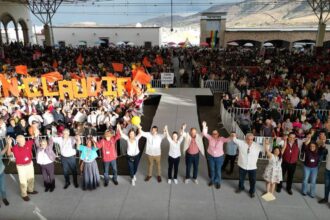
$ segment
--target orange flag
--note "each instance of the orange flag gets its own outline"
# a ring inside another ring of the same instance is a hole
[[[15,67],[15,70],[17,74],[28,75],[27,68],[27,66],[25,65],[19,65]]]
[[[61,80],[63,80],[63,76],[58,72],[50,72],[45,74],[44,74],[40,77],[44,77],[46,78],[48,82],[53,82]]]
[[[142,84],[148,84],[151,80],[151,76],[143,71],[142,70],[138,70],[135,77],[134,76],[134,81],[137,81],[141,83]]]
[[[148,57],[145,56],[143,60],[143,62],[142,62],[145,67],[152,67],[152,66],[148,58]]]
[[[130,79],[129,81],[126,82],[125,88],[128,93],[130,93],[132,88],[132,84]]]
[[[52,65],[54,69],[55,68],[58,68],[58,64],[57,60],[54,60]]]
[[[158,65],[163,65],[163,60],[161,56],[159,55],[157,55],[155,61],[157,64]]]
[[[70,77],[73,79],[80,80],[81,78],[81,77],[74,73],[70,73]]]
[[[125,66],[121,63],[112,63],[113,68],[115,72],[122,72],[123,70],[123,66]]]
[[[83,58],[81,52],[76,60],[76,62],[78,65],[82,65],[83,63]]]

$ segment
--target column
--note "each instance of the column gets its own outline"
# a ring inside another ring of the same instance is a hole
[[[0,25],[0,45],[3,45],[2,38],[2,30]]]
[[[19,38],[18,29],[19,28],[15,27],[16,38],[17,42],[19,42]]]
[[[6,43],[9,44],[9,38],[8,34],[7,23],[4,27],[6,39]]]
[[[44,25],[44,29],[45,39],[46,46],[52,46],[52,39],[50,27],[49,25]]]
[[[27,28],[23,28],[22,30],[23,34],[23,37],[24,45],[28,45],[29,43],[29,32]]]

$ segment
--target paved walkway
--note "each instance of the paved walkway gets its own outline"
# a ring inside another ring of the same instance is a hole
[[[295,184],[294,195],[290,196],[284,192],[278,195],[278,199],[268,203],[263,201],[260,197],[264,192],[264,182],[258,182],[256,195],[255,199],[250,199],[247,193],[235,194],[234,192],[237,186],[237,180],[223,180],[221,191],[208,187],[206,159],[201,157],[199,171],[199,185],[192,183],[185,185],[183,181],[185,164],[182,157],[180,164],[179,177],[179,185],[168,185],[165,178],[167,174],[167,161],[168,145],[164,142],[162,153],[162,170],[163,182],[159,184],[154,177],[150,182],[146,183],[143,180],[146,174],[147,163],[144,156],[142,157],[137,177],[136,187],[131,186],[128,176],[120,176],[118,187],[111,184],[106,188],[102,186],[94,191],[83,191],[70,186],[67,190],[63,190],[64,180],[63,176],[56,176],[56,183],[57,187],[53,193],[43,193],[42,176],[36,176],[36,189],[41,193],[31,197],[31,202],[23,202],[19,195],[19,189],[16,175],[6,175],[8,198],[11,203],[7,208],[2,204],[0,210],[0,220],[21,219],[114,219],[127,219],[156,220],[189,219],[193,220],[238,219],[251,219],[255,220],[264,219],[295,219],[299,220],[324,219],[329,219],[330,213],[329,205],[318,205],[317,200],[323,193],[323,186],[318,185],[317,190],[318,198],[314,199],[307,197],[303,197],[299,194],[300,184]],[[163,89],[156,92],[163,95],[153,122],[161,128],[167,123],[170,131],[177,130],[183,122],[187,122],[188,128],[193,127],[199,128],[195,94],[211,94],[207,89]]]

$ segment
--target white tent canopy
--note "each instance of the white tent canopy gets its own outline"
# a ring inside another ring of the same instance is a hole
[[[296,44],[292,47],[297,48],[302,48],[304,47],[300,44]]]
[[[122,41],[119,42],[118,41],[116,45],[120,46],[125,45],[126,45],[126,43]]]
[[[271,44],[273,43],[267,42],[266,43],[265,42],[263,46],[268,47],[273,47],[275,45]]]
[[[234,46],[238,46],[240,45],[236,42],[230,42],[228,43],[227,44],[227,45]]]
[[[97,44],[99,44],[106,43],[106,41],[100,39],[95,42]]]
[[[252,47],[255,46],[251,43],[246,43],[242,46],[247,47]]]
[[[87,44],[87,42],[85,41],[79,41],[78,44],[78,46],[86,46]]]

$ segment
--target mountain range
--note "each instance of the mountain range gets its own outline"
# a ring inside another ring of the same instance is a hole
[[[308,4],[307,1],[279,0],[268,1],[262,0],[245,0],[238,3],[228,3],[215,5],[201,12],[185,16],[174,14],[173,17],[173,27],[180,27],[199,26],[201,13],[206,12],[227,12],[227,21],[226,26],[230,28],[268,27],[287,27],[294,26],[313,27],[317,26],[317,18]],[[170,27],[171,23],[171,15],[166,15],[164,16],[156,17],[142,22],[142,26],[151,26]]]

